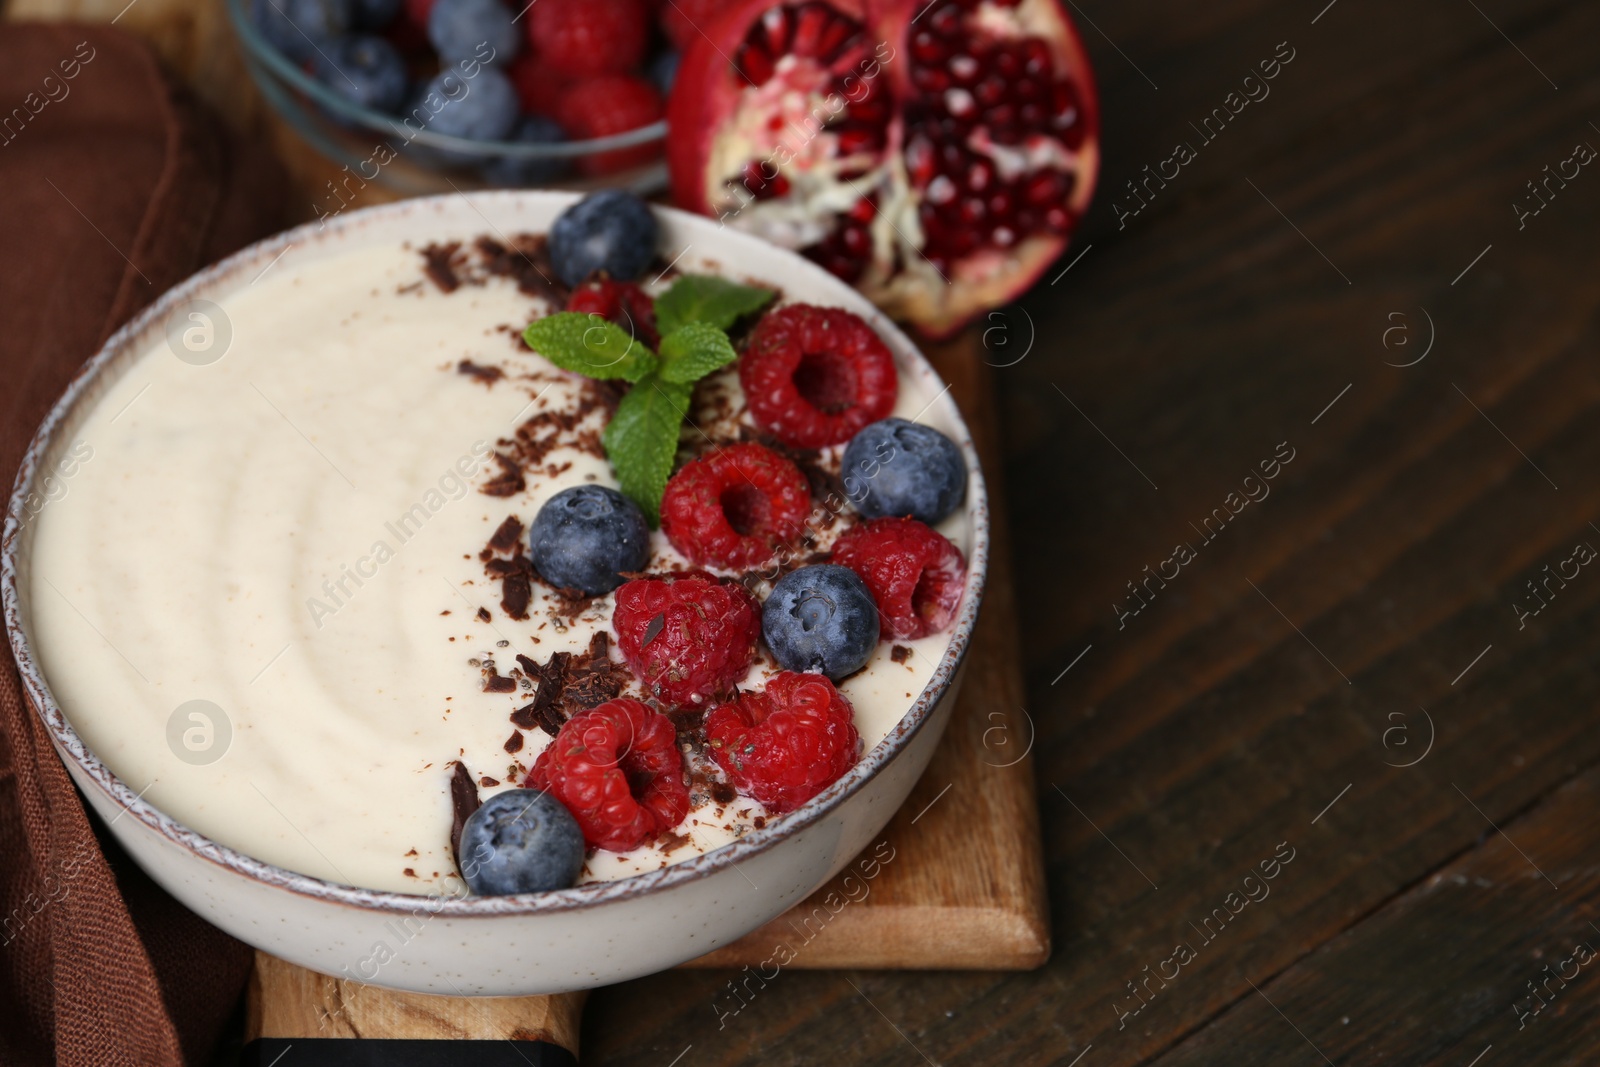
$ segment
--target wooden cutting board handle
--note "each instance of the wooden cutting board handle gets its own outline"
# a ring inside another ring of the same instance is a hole
[[[294,1054],[284,1060],[298,1067],[456,1067],[574,1067],[578,1062],[580,1018],[587,992],[525,997],[453,997],[399,992],[320,974],[257,951],[248,993],[244,1065],[269,1067],[292,1046]]]

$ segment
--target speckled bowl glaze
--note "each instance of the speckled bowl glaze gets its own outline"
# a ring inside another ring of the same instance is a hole
[[[932,678],[888,737],[820,797],[727,846],[651,873],[544,894],[508,897],[419,896],[339,885],[264,863],[193,832],[144,800],[88,750],[58,705],[33,651],[29,617],[30,505],[40,500],[40,484],[97,398],[164,333],[170,315],[194,297],[219,302],[270,267],[282,271],[341,250],[378,242],[468,239],[483,233],[546,232],[553,218],[576,198],[570,194],[502,192],[419,199],[350,213],[260,242],[180,284],[113,336],[80,373],[38,430],[20,469],[0,545],[0,595],[8,634],[29,698],[73,779],[120,842],[151,876],[187,906],[230,934],[279,957],[321,972],[404,990],[449,995],[524,995],[582,989],[666,969],[727,944],[783,912],[836,873],[877,836],[921,775],[946,725],[980,603],[989,548],[986,494],[970,436],[936,374],[904,334],[850,288],[807,261],[699,216],[660,209],[664,257],[690,269],[714,270],[778,286],[788,299],[845,307],[867,318],[893,350],[900,373],[938,395],[930,409],[962,448],[972,474],[967,496],[972,530],[968,586],[950,642]]]

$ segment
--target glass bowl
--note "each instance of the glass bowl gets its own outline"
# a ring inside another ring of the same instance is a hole
[[[483,177],[482,166],[494,159],[548,163],[570,173],[580,161],[609,151],[664,142],[668,124],[664,119],[641,128],[601,138],[546,144],[470,140],[406,124],[401,117],[362,106],[332,91],[271,43],[251,19],[251,6],[269,0],[224,0],[230,22],[242,46],[246,66],[265,100],[299,135],[323,155],[354,172],[331,194],[335,199],[329,210],[342,210],[346,193],[352,195],[367,184],[377,184],[408,196],[504,186]],[[579,190],[619,187],[647,196],[665,189],[667,179],[664,156],[602,177],[573,173],[548,181],[527,183],[531,187]]]

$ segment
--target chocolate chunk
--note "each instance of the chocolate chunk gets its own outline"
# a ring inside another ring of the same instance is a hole
[[[479,781],[479,785],[484,788],[490,788],[498,786],[500,783],[498,779],[485,775],[480,777]]]
[[[526,482],[521,469],[512,459],[499,452],[493,452],[493,457],[501,467],[501,472],[480,487],[480,492],[490,496],[501,497],[510,496],[523,491],[526,487]]]
[[[912,649],[906,646],[896,644],[892,647],[891,654],[891,659],[896,663],[904,663],[910,660],[913,653]]]
[[[480,607],[477,611],[476,616],[479,621],[484,622],[490,622],[492,618],[491,614],[486,608]]]
[[[428,279],[444,293],[450,293],[459,287],[460,281],[455,268],[460,265],[459,254],[461,246],[459,242],[451,242],[443,245],[430,244],[421,250],[424,261],[424,272]]]
[[[709,791],[714,803],[725,806],[731,804],[737,797],[737,792],[731,785],[725,782],[715,782],[710,785]]]
[[[485,549],[492,555],[507,555],[519,552],[523,526],[518,516],[512,515],[506,518],[495,531]],[[491,556],[483,556],[484,560]]]
[[[484,680],[483,691],[487,693],[500,693],[515,692],[517,688],[516,679],[496,674],[487,674]]]
[[[529,617],[528,607],[531,601],[531,582],[529,576],[525,571],[505,576],[503,584],[501,606],[510,618],[517,621],[526,621]]]
[[[505,742],[503,746],[504,750],[509,754],[514,754],[518,752],[523,748],[524,742],[523,735],[520,730],[515,730]]]
[[[451,846],[459,869],[461,865],[460,844],[462,829],[466,821],[480,805],[478,789],[466,767],[459,761],[453,761],[454,768],[450,783],[452,809]]]
[[[458,363],[457,372],[469,376],[486,386],[491,386],[497,381],[504,377],[504,373],[499,367],[486,366],[474,363],[472,361],[463,359]]]

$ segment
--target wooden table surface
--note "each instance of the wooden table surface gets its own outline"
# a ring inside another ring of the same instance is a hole
[[[1600,394],[1596,225],[1600,178],[1583,163],[1600,147],[1599,6],[1499,0],[1074,3],[1101,85],[1106,131],[1102,188],[1077,244],[1031,295],[981,324],[1000,408],[1027,682],[1052,911],[1054,955],[1032,973],[783,971],[725,1020],[730,971],[676,971],[597,992],[584,1018],[585,1063],[694,1067],[808,1064],[1317,1065],[1418,1064],[1483,1067],[1600,1063],[1600,778],[1599,576],[1585,567],[1600,544]],[[225,108],[239,87],[210,9],[195,8],[195,47],[172,59]],[[11,0],[11,14],[119,9],[123,0]],[[196,0],[141,0],[123,22],[134,25]]]

